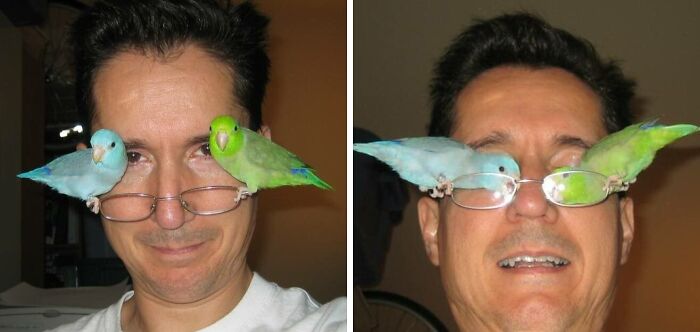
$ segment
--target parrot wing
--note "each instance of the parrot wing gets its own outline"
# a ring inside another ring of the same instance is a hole
[[[633,182],[637,175],[651,164],[657,151],[677,139],[698,131],[698,126],[683,124],[668,126],[656,124],[656,120],[651,122],[641,123],[629,126],[621,131],[607,136],[586,152],[582,158],[580,168],[593,171],[628,182]]]
[[[283,147],[260,135],[243,127],[245,138],[245,142],[244,157],[249,165],[253,174],[246,175],[249,180],[245,182],[250,186],[249,181],[253,180],[253,186],[257,185],[260,188],[269,188],[287,185],[305,185],[310,184],[325,189],[331,189],[329,185],[315,175],[314,170],[306,164],[297,156]]]
[[[29,179],[46,184],[58,192],[74,197],[85,200],[109,191],[121,178],[123,171],[120,174],[110,175],[111,172],[105,173],[92,161],[92,149],[84,149],[60,157],[52,161],[48,164],[29,172],[19,174],[18,177]]]

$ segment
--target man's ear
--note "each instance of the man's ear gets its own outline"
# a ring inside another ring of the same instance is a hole
[[[258,129],[258,133],[267,138],[271,140],[271,130],[268,126],[264,125],[261,125],[259,131]]]
[[[87,149],[87,145],[85,144],[86,143],[80,142],[76,144],[76,150],[82,150]]]
[[[633,206],[634,208],[633,200],[629,197],[623,197],[620,201],[620,211],[621,233],[622,241],[620,259],[620,265],[624,264],[627,262],[631,247],[634,235],[634,215]]]
[[[429,197],[423,197],[418,200],[417,204],[419,224],[420,225],[422,238],[424,243],[427,256],[433,265],[439,266],[439,236],[438,232],[439,224],[439,202]]]

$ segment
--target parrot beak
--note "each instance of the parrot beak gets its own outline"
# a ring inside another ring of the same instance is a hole
[[[105,149],[101,147],[98,146],[93,149],[92,158],[95,163],[97,163],[101,162],[102,159],[105,152]]]
[[[228,142],[229,138],[229,136],[223,131],[219,131],[216,136],[216,143],[220,150],[224,150]]]

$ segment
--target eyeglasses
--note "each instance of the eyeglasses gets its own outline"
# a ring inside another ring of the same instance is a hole
[[[627,190],[628,184],[613,185],[605,175],[588,171],[573,170],[553,173],[540,180],[526,179],[518,180],[508,175],[497,173],[478,173],[461,176],[453,181],[453,190],[451,196],[452,201],[457,205],[464,208],[482,210],[499,208],[507,205],[512,201],[521,185],[528,183],[539,183],[547,200],[557,205],[565,207],[583,207],[595,205],[603,201],[612,193]]]
[[[139,193],[126,193],[107,196],[100,199],[100,213],[106,220],[121,222],[136,222],[148,219],[155,211],[159,201],[178,200],[183,209],[197,215],[207,216],[225,213],[233,210],[238,207],[240,200],[252,196],[250,192],[231,186],[206,186],[189,189],[176,196],[168,197],[157,197],[149,194]]]

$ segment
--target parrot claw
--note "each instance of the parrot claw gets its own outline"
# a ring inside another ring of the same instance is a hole
[[[236,198],[234,199],[236,203],[240,202],[241,200],[246,198],[252,196],[253,193],[249,191],[250,190],[246,187],[240,187],[237,194]]]
[[[628,190],[631,183],[634,183],[636,180],[636,178],[631,180],[632,181],[626,182],[622,181],[622,178],[618,176],[612,176],[610,177],[609,177],[605,185],[604,189],[609,193],[619,192]]]
[[[429,195],[433,198],[440,198],[451,195],[453,190],[453,183],[449,180],[443,175],[440,175],[437,180],[438,184],[437,186],[428,190]]]
[[[91,197],[86,201],[86,205],[93,213],[98,214],[99,214],[100,206],[100,202],[99,198],[95,197]]]
[[[441,198],[445,195],[444,194],[442,191],[441,192],[437,186],[436,188],[432,188],[428,189],[428,193],[431,198]]]

